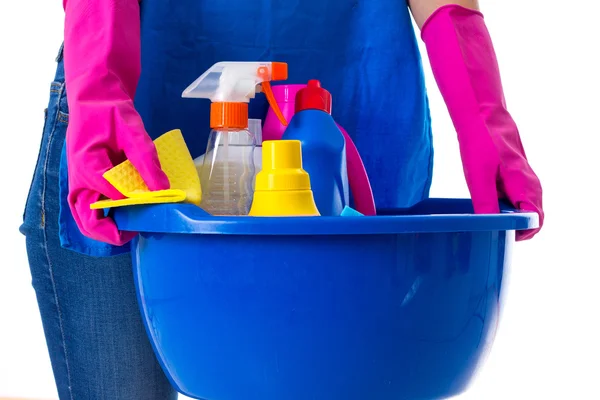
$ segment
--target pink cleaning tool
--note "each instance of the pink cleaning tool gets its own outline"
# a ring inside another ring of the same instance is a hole
[[[376,216],[376,211],[373,193],[367,173],[357,148],[346,130],[341,125],[337,124],[345,139],[346,143],[347,172],[350,189],[356,210],[367,216]]]
[[[477,11],[455,5],[449,5],[438,8],[422,27],[422,38],[426,46],[432,70],[457,132],[466,180],[476,213],[499,213],[499,199],[506,199],[518,210],[536,212],[539,216],[541,229],[544,218],[541,183],[528,162],[516,124],[507,110],[497,61],[493,45],[482,14]],[[517,240],[526,240],[534,236],[540,229],[517,232]]]
[[[272,91],[276,102],[286,120],[289,122],[295,113],[295,103],[296,93],[307,86],[304,84],[296,84],[294,85],[272,85]],[[277,140],[281,140],[286,127],[282,124],[272,108],[269,107],[262,131],[263,137],[263,141]]]
[[[356,210],[366,216],[372,216],[376,215],[376,209],[372,190],[368,176],[362,160],[358,151],[353,141],[345,129],[338,124],[340,130],[344,136],[346,143],[346,150],[347,168],[349,184]],[[272,86],[275,99],[287,121],[291,121],[295,113],[295,100],[297,92],[307,86],[304,84],[296,85],[282,85]],[[286,127],[282,125],[272,109],[270,107],[263,128],[263,140],[279,140],[281,139]]]
[[[70,117],[66,140],[69,190],[68,202],[76,223],[83,234],[93,239],[115,245],[123,245],[134,237],[135,233],[120,233],[111,218],[105,217],[102,210],[91,210],[89,206],[104,197],[112,199],[123,199],[122,195],[103,178],[104,173],[128,158],[144,179],[150,190],[169,189],[169,182],[160,165],[154,144],[146,132],[141,118],[134,108],[133,100],[141,69],[140,40],[140,8],[137,0],[65,0],[65,41],[64,48],[65,76]]]

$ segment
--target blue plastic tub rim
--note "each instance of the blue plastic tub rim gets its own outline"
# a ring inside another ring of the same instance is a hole
[[[111,211],[120,230],[144,233],[196,234],[241,235],[366,235],[383,234],[498,231],[506,231],[534,229],[539,227],[539,218],[536,213],[519,211],[502,202],[500,214],[474,214],[471,199],[426,199],[409,208],[378,211],[378,216],[372,217],[361,216],[355,217],[255,217],[241,216],[231,217],[211,216],[199,207],[189,204],[167,204],[123,207]]]

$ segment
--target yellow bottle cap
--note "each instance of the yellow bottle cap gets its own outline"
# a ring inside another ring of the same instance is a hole
[[[301,145],[300,141],[294,140],[263,141],[263,162],[262,171],[257,173],[255,191],[277,191],[300,190],[311,190],[309,174],[302,169],[302,160]]]
[[[253,203],[249,215],[254,216],[319,216],[319,212],[315,204],[308,173],[302,169],[302,154],[300,141],[294,140],[280,140],[263,142],[263,170],[257,174]]]

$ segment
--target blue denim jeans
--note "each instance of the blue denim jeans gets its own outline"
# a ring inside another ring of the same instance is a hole
[[[130,254],[123,254],[110,257],[96,258],[63,248],[59,238],[59,212],[61,197],[59,186],[59,172],[68,121],[68,115],[61,50],[58,57],[56,77],[50,88],[50,99],[45,115],[45,122],[39,155],[25,209],[24,220],[21,231],[25,236],[33,286],[35,290],[55,379],[60,399],[79,400],[155,400],[176,399],[177,395],[167,380],[156,359],[142,323],[135,292]]]

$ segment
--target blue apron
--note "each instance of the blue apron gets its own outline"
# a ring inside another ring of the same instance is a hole
[[[433,153],[429,112],[420,55],[407,3],[396,0],[361,1],[357,0],[176,0],[141,0],[142,73],[135,101],[149,134],[154,139],[172,129],[181,129],[193,157],[201,155],[205,150],[209,132],[209,101],[201,99],[182,99],[182,91],[200,75],[218,61],[279,61],[289,63],[289,79],[285,83],[305,83],[310,79],[318,79],[333,95],[333,116],[351,135],[362,157],[371,181],[377,207],[384,208],[409,206],[427,197],[431,182]],[[250,102],[250,118],[265,118],[268,106],[263,94]],[[80,240],[89,242],[88,254],[100,256],[128,251],[127,246],[118,249],[110,247],[105,250],[80,235]],[[68,228],[78,230],[74,223],[70,221]],[[71,232],[71,241],[78,232]]]

